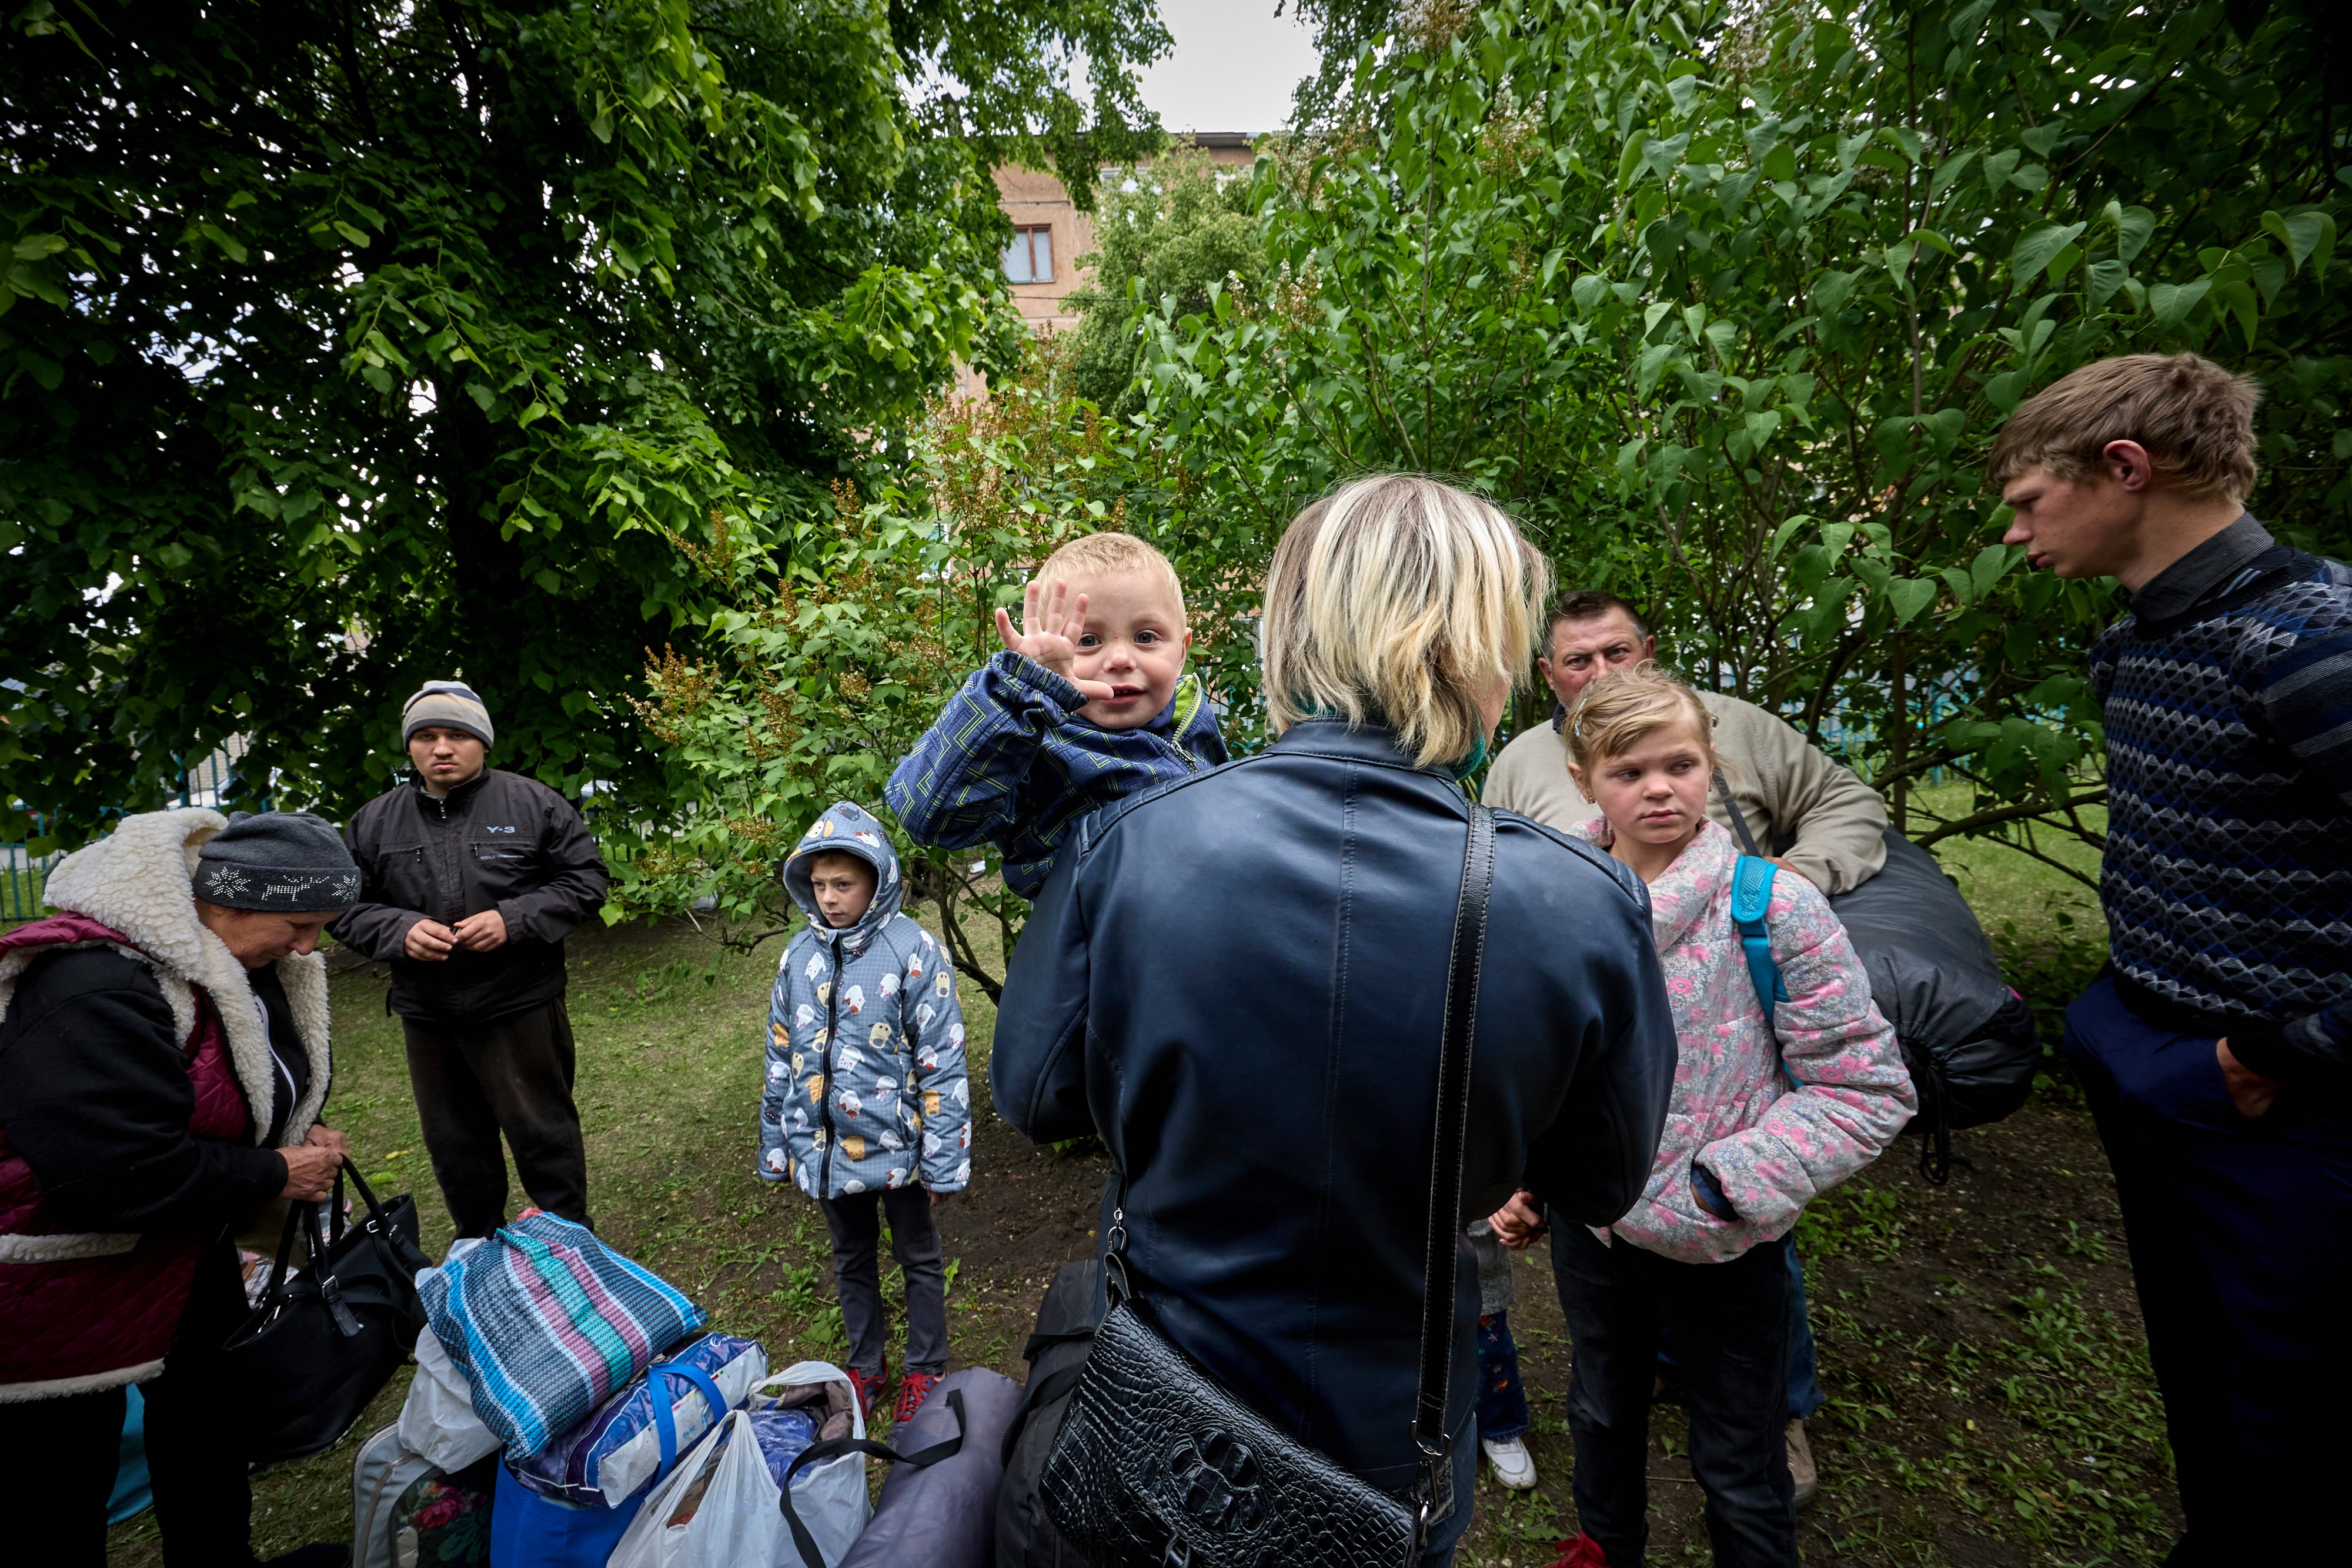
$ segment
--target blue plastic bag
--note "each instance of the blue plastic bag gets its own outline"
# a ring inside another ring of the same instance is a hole
[[[143,1441],[143,1400],[137,1385],[128,1387],[126,1413],[119,1450],[118,1469],[107,1516],[109,1525],[123,1523],[149,1509],[152,1504],[152,1486]]]
[[[792,1461],[816,1441],[817,1426],[812,1416],[803,1410],[770,1409],[751,1413],[751,1424],[766,1465],[780,1489],[785,1485]]]
[[[756,1342],[714,1332],[668,1354],[658,1364],[676,1369],[678,1375],[656,1377],[652,1372],[614,1394],[591,1416],[540,1452],[511,1465],[520,1484],[544,1497],[586,1506],[609,1506],[634,1493],[649,1490],[668,1469],[658,1457],[689,1448],[747,1398],[752,1387],[768,1375],[767,1357]],[[668,1404],[675,1435],[667,1444],[658,1440],[656,1399]]]
[[[575,1506],[540,1496],[521,1486],[503,1463],[498,1470],[490,1523],[490,1568],[604,1568],[645,1500],[642,1495],[612,1508]]]

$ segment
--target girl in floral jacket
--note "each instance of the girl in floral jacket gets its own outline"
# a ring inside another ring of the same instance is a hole
[[[1639,1568],[1645,1542],[1647,1419],[1661,1324],[1670,1324],[1685,1382],[1693,1471],[1706,1493],[1707,1526],[1718,1568],[1796,1568],[1795,1505],[1785,1454],[1788,1238],[1808,1201],[1875,1159],[1916,1110],[1916,1096],[1892,1029],[1873,1003],[1867,974],[1821,892],[1785,869],[1774,876],[1764,926],[1787,998],[1766,1012],[1730,908],[1738,852],[1729,834],[1706,818],[1706,797],[1717,766],[1706,712],[1690,688],[1647,664],[1592,683],[1570,719],[1570,751],[1578,785],[1604,812],[1577,831],[1628,865],[1649,885],[1653,928],[1676,1030],[1679,1057],[1665,1134],[1645,1192],[1621,1219],[1601,1230],[1568,1226],[1553,1241],[1555,1272],[1575,1350],[1569,1416],[1576,1456],[1574,1489],[1584,1535],[1568,1548],[1563,1568]],[[1509,1209],[1496,1227],[1510,1239]]]

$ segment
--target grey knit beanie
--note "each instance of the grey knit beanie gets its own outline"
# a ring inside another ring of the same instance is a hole
[[[495,733],[484,701],[468,685],[457,681],[427,681],[407,702],[404,709],[402,740],[404,750],[417,729],[428,727],[444,727],[461,730],[479,739],[486,747],[495,745]]]
[[[339,912],[358,901],[362,874],[334,826],[310,812],[274,812],[233,814],[229,826],[201,847],[193,885],[195,895],[223,907],[278,913]]]

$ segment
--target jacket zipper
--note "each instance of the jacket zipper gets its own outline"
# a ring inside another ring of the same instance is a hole
[[[837,1137],[831,1108],[835,1089],[834,1063],[842,971],[842,938],[836,936],[832,944],[832,972],[828,983],[824,1054],[822,1060],[824,1085],[820,1096],[821,1116],[825,1134],[824,1152],[821,1164],[817,1196],[822,1199],[830,1196],[830,1165]]]
[[[1181,706],[1171,723],[1173,739],[1166,742],[1190,773],[1199,772],[1199,763],[1182,741],[1182,737],[1206,700],[1204,692],[1195,680],[1190,691],[1191,702],[1189,706]]]

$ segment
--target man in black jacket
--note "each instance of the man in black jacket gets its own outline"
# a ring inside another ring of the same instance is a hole
[[[403,1019],[411,1078],[436,1177],[459,1237],[487,1236],[507,1218],[508,1174],[499,1138],[503,1130],[522,1186],[534,1204],[567,1218],[586,1223],[584,1151],[573,1092],[574,1049],[565,1005],[563,937],[602,905],[610,879],[578,810],[559,793],[534,780],[485,766],[495,732],[482,699],[459,682],[429,682],[405,705],[402,732],[415,776],[354,813],[345,836],[365,878],[359,900],[331,929],[339,942],[391,965],[394,979],[387,1005]]]

